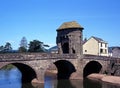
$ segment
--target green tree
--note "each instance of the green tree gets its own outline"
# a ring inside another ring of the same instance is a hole
[[[30,52],[45,52],[45,48],[43,48],[49,45],[44,45],[44,43],[38,40],[32,40],[34,41],[30,41],[29,45],[29,49],[27,50]]]
[[[21,53],[23,52],[27,52],[27,49],[24,47],[19,47],[18,51]]]
[[[8,41],[4,47],[4,52],[10,52],[12,49],[11,45]]]
[[[0,52],[1,54],[4,50],[4,46],[0,46]]]

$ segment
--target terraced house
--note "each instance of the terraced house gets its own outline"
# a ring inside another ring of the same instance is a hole
[[[108,43],[102,39],[97,37],[92,36],[92,37],[85,41],[84,40],[83,47],[83,54],[97,55],[100,56],[108,56]]]

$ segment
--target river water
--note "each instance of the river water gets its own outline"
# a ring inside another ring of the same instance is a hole
[[[29,83],[25,84],[22,84],[21,81],[21,74],[19,70],[15,68],[14,69],[8,70],[0,70],[0,88],[120,88],[120,86],[119,85],[115,85],[102,82],[95,80],[97,81],[93,80],[86,79],[84,80],[58,80],[51,78],[53,77],[47,76],[45,78],[45,83],[43,87],[43,84],[38,84],[40,85],[36,84],[37,85]]]

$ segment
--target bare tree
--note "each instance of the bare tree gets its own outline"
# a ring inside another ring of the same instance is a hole
[[[27,49],[27,44],[28,46],[26,37],[23,37],[20,42],[20,47],[25,47],[23,48]]]
[[[23,37],[20,42],[19,52],[26,52],[27,50],[27,44],[28,46],[27,41],[26,37]]]

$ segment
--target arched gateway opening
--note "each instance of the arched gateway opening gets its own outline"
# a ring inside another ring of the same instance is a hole
[[[20,71],[22,76],[21,79],[22,83],[28,83],[32,82],[33,79],[37,78],[35,71],[29,66],[21,63],[10,63],[14,66],[17,67],[19,71]],[[6,64],[6,66],[7,66],[7,65]]]
[[[62,46],[63,53],[69,53],[69,43],[64,43]]]
[[[68,61],[64,60],[58,60],[60,61],[56,61],[54,64],[56,65],[58,71],[57,75],[57,79],[69,79],[71,74],[76,71],[76,70],[72,63]]]
[[[101,70],[102,66],[99,62],[95,61],[90,61],[85,67],[83,71],[83,76],[84,78],[93,73],[99,73]]]

